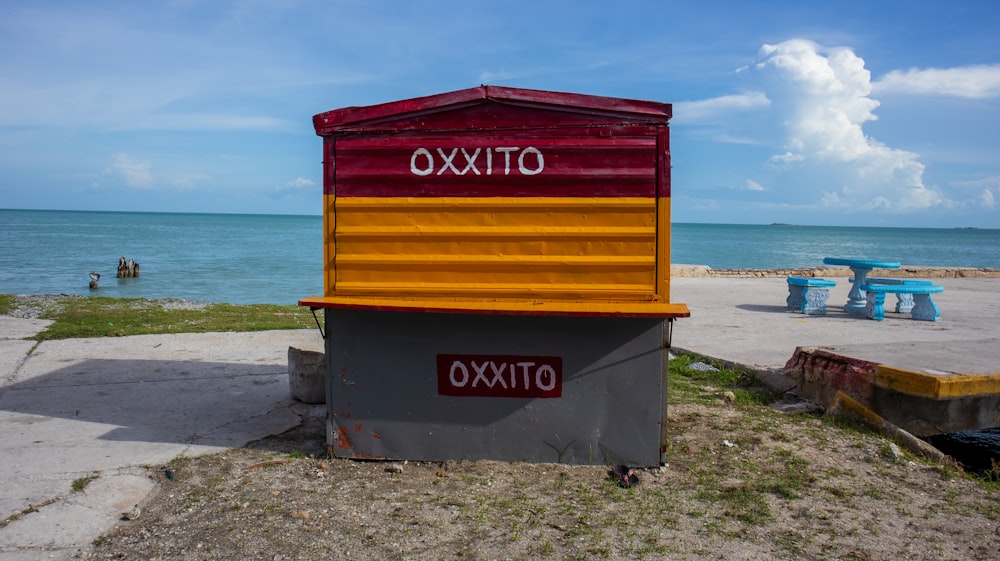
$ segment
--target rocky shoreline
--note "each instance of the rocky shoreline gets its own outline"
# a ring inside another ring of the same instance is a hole
[[[781,269],[714,269],[705,265],[671,264],[671,273],[673,277],[739,278],[770,278],[791,276],[810,277],[847,277],[853,274],[850,269],[843,267],[828,267]],[[904,266],[896,270],[879,269],[877,275],[881,277],[914,278],[1000,278],[1000,269],[961,267]]]
[[[62,294],[49,294],[15,295],[13,307],[5,313],[0,312],[0,314],[22,319],[37,319],[45,312],[58,305],[61,300],[87,298],[88,296],[76,294],[60,293]],[[164,310],[179,309],[195,310],[207,308],[211,303],[172,298],[155,299],[147,298],[138,299],[138,306],[154,302],[158,303]]]

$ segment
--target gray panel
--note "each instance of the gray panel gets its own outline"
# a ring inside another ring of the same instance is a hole
[[[337,456],[423,460],[474,459],[585,464],[621,463],[639,466],[657,465],[660,461],[661,423],[665,415],[663,320],[643,318],[585,318],[391,312],[364,310],[328,310],[327,315],[329,442]],[[440,354],[483,355],[553,356],[562,358],[562,395],[557,398],[478,397],[439,395],[436,357]]]

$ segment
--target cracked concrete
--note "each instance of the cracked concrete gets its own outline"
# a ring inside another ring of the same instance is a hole
[[[177,456],[209,453],[287,431],[302,421],[290,396],[287,375],[287,347],[323,350],[323,341],[316,330],[160,335],[37,342],[25,339],[46,326],[45,321],[0,317],[0,450],[0,561],[76,558],[145,496],[154,484],[146,475],[145,466],[166,464]],[[82,490],[73,491],[73,484],[92,478]]]

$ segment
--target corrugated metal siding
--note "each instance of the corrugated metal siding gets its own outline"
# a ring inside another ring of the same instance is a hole
[[[334,216],[327,226],[327,295],[352,296],[564,299],[606,301],[659,301],[666,296],[658,282],[657,247],[663,245],[663,213],[670,208],[657,201],[668,169],[661,166],[662,128],[630,125],[619,127],[546,128],[464,133],[434,131],[350,134],[327,138],[327,213]]]
[[[543,131],[507,131],[503,136],[465,133],[365,135],[337,138],[333,150],[336,166],[335,176],[327,186],[328,195],[334,191],[338,197],[521,196],[656,197],[657,141],[654,128],[641,128],[645,135],[631,126],[627,132],[610,128]]]
[[[334,256],[327,268],[334,269],[334,294],[417,296],[572,298],[623,300],[654,300],[656,291],[656,200],[652,198],[452,198],[382,198],[352,197],[338,198]]]

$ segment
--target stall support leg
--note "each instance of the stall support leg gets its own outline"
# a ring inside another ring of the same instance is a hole
[[[673,323],[675,318],[667,318],[665,323],[663,344],[665,349],[670,349],[672,346],[672,339]]]
[[[310,307],[310,311],[313,317],[322,338],[325,340],[326,336],[323,328],[316,314],[317,307]],[[325,311],[324,314],[325,317]]]
[[[334,428],[333,391],[332,361],[333,351],[333,344],[331,338],[327,338],[324,333],[324,347],[326,355],[327,370],[325,374],[326,428],[326,440],[327,458],[335,458],[334,444],[335,426]],[[324,313],[324,321],[327,322],[327,332],[329,332],[329,313]],[[319,325],[319,321],[317,317],[317,325]],[[320,333],[323,334],[322,328]]]

